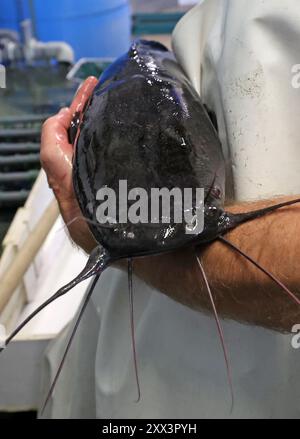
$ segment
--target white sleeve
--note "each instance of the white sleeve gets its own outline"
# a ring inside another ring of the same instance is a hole
[[[298,0],[273,0],[269,2],[258,0],[201,0],[198,5],[188,12],[178,24],[173,33],[173,49],[179,61],[204,101],[216,114],[227,167],[227,180],[236,200],[247,200],[270,197],[277,195],[300,193],[300,127],[299,120],[300,98],[300,88],[294,88],[300,84],[296,76],[297,70],[296,65],[300,63],[300,6]]]

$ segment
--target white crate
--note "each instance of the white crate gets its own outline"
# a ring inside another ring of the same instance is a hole
[[[89,282],[85,281],[76,287],[68,294],[52,304],[44,310],[30,322],[0,356],[0,410],[20,410],[37,408],[39,400],[39,388],[41,380],[41,364],[44,351],[49,341],[54,339],[73,318],[80,304]],[[59,217],[47,237],[20,284],[13,294],[9,302],[0,316],[0,323],[4,325],[8,333],[19,323],[59,288],[75,277],[83,268],[88,257],[70,242],[61,218]],[[0,262],[0,276],[8,267],[25,240],[53,198],[52,192],[48,187],[45,175],[42,171],[24,207],[19,210],[4,240],[4,250]]]

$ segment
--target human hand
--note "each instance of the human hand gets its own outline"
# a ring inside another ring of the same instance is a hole
[[[98,81],[95,77],[89,77],[83,84],[77,93],[70,107],[61,109],[58,114],[46,120],[42,128],[41,147],[41,164],[47,175],[48,182],[54,193],[59,205],[61,214],[68,228],[71,237],[73,241],[87,252],[90,253],[97,244],[89,229],[88,225],[82,218],[82,215],[74,192],[72,180],[72,167],[73,145],[69,143],[68,132],[74,113],[82,111],[86,103],[93,91]],[[74,221],[77,217],[81,218]]]

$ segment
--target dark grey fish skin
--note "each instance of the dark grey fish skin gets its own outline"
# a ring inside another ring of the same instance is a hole
[[[225,181],[225,168],[220,141],[202,102],[171,53],[159,43],[139,40],[133,43],[128,53],[116,61],[101,77],[83,115],[76,141],[74,160],[73,181],[76,195],[84,217],[96,222],[95,207],[100,204],[96,200],[97,191],[102,187],[107,186],[118,192],[119,180],[128,180],[128,190],[135,187],[144,188],[150,196],[151,187],[160,188],[204,188],[206,197],[204,232],[197,238],[197,242],[204,242],[215,237],[218,233],[218,218],[222,215]],[[195,240],[195,236],[186,234],[184,229],[186,224],[136,224],[126,223],[108,227],[89,225],[94,236],[111,254],[128,255],[149,254],[182,246]]]

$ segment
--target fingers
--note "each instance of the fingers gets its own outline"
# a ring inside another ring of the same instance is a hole
[[[70,176],[72,165],[73,146],[69,143],[68,132],[74,113],[74,112],[81,111],[94,89],[98,81],[95,77],[89,77],[83,84],[79,90],[70,108],[64,108],[60,110],[58,114],[46,120],[42,128],[40,157],[43,168],[45,169],[49,177],[54,176],[59,180],[65,176]]]
[[[60,110],[56,116],[55,116],[58,123],[60,125],[66,130],[68,130],[70,126],[73,116],[73,114],[70,109],[71,108],[65,107]]]
[[[98,81],[93,77],[89,77],[83,84],[79,90],[70,108],[64,108],[60,110],[58,114],[48,119],[44,124],[42,129],[41,150],[40,156],[42,165],[47,175],[49,185],[53,190],[56,197],[59,203],[61,212],[65,220],[72,217],[73,212],[80,212],[79,207],[74,192],[72,181],[72,166],[73,146],[69,143],[68,132],[74,113],[81,112],[94,89]],[[88,244],[91,235],[86,224],[81,227],[78,226],[74,227],[74,240],[85,249],[89,250]]]
[[[97,78],[96,78],[92,76],[87,78],[78,91],[72,103],[70,108],[72,115],[77,112],[80,112],[83,108],[91,95],[95,87],[98,82]]]
[[[59,144],[66,145],[69,143],[68,138],[68,129],[70,125],[72,118],[72,114],[69,108],[62,108],[58,114],[54,116],[47,119],[43,125],[41,137],[41,153],[43,154],[44,150],[53,145]]]
[[[41,165],[46,172],[48,177],[49,184],[53,189],[56,184],[61,185],[61,179],[65,177],[70,177],[72,172],[72,165],[73,147],[69,144],[68,133],[68,129],[71,123],[72,115],[70,109],[64,107],[57,115],[50,118],[44,123],[42,131],[40,155]],[[66,183],[65,186],[69,186]]]
[[[70,126],[73,116],[75,112],[81,111],[94,89],[98,81],[95,77],[88,77],[85,81],[80,88],[72,103],[70,108],[64,108],[60,110],[58,114],[50,118],[44,123],[42,131],[42,149],[48,145],[54,144],[58,141],[64,145],[69,144],[68,137],[68,130]]]

